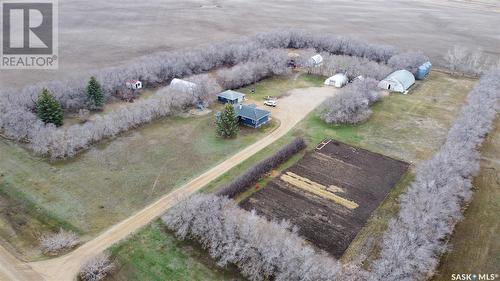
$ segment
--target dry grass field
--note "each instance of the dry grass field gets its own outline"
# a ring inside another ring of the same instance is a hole
[[[328,140],[306,155],[293,166],[287,169],[278,177],[269,182],[266,187],[258,191],[240,203],[243,208],[249,210],[256,210],[258,214],[274,220],[288,220],[294,225],[299,226],[299,234],[314,245],[338,258],[341,256],[372,213],[384,199],[387,194],[409,168],[407,163],[331,140]]]
[[[20,145],[0,138],[0,229],[0,241],[8,242],[20,253],[26,257],[33,258],[39,256],[38,239],[41,233],[56,230],[61,226],[72,229],[84,235],[84,240],[93,236],[108,227],[128,217],[136,211],[218,163],[272,131],[278,124],[273,122],[257,130],[243,128],[238,138],[231,140],[223,140],[215,134],[214,113],[203,116],[188,116],[163,119],[125,133],[114,139],[102,142],[71,160],[51,162],[44,158],[33,155]]]

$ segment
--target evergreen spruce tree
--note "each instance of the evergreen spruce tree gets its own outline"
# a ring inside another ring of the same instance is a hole
[[[231,104],[226,104],[225,108],[218,117],[216,121],[218,135],[225,138],[233,138],[238,134],[239,128],[238,120],[235,113],[234,108]]]
[[[36,108],[38,117],[45,123],[52,123],[60,127],[63,123],[63,110],[61,104],[50,94],[48,90],[44,88],[38,99],[36,103]]]
[[[96,81],[95,77],[91,77],[88,83],[87,88],[87,96],[91,104],[91,108],[98,108],[103,106],[104,102],[104,95],[101,86],[97,80]]]

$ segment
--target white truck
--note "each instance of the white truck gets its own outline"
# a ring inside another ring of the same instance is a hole
[[[276,98],[268,97],[267,97],[264,103],[264,105],[274,107],[278,106],[277,105],[277,100]]]

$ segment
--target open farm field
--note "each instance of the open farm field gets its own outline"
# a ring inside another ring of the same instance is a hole
[[[288,220],[294,225],[298,226],[300,235],[317,247],[339,258],[376,208],[380,204],[391,189],[408,169],[407,163],[393,159],[331,140],[326,140],[293,166],[287,169],[278,177],[273,180],[265,187],[240,203],[245,210],[253,210],[271,220]]]
[[[253,34],[281,28],[300,28],[322,33],[326,32],[363,39],[374,43],[391,44],[403,49],[424,50],[435,63],[440,62],[447,50],[458,44],[474,49],[480,47],[497,62],[500,55],[498,44],[499,36],[497,28],[500,24],[498,0],[464,1],[448,0],[438,1],[422,0],[412,1],[402,0],[382,2],[375,0],[297,1],[279,0],[275,1],[199,0],[173,1],[157,0],[140,1],[130,0],[113,0],[104,2],[92,2],[80,0],[59,1],[59,57],[59,70],[42,72],[36,70],[22,71],[0,70],[0,85],[19,87],[40,81],[58,79],[81,74],[91,70],[122,64],[131,64],[137,56],[157,52],[174,50],[190,46],[240,37],[243,34]],[[81,34],[92,34],[91,40]]]
[[[52,162],[33,155],[18,144],[3,140],[0,141],[0,192],[3,211],[0,214],[0,231],[3,240],[9,243],[19,252],[29,258],[39,257],[38,238],[42,232],[57,230],[61,226],[72,229],[89,238],[115,223],[129,216],[160,196],[165,194],[267,134],[278,126],[275,121],[257,130],[243,128],[238,139],[226,140],[220,138],[216,135],[213,113],[203,116],[177,117],[160,120],[101,143],[71,160]]]

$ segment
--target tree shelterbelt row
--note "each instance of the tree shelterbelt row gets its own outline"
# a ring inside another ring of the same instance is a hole
[[[76,111],[86,107],[88,103],[86,91],[88,78],[79,77],[62,81],[45,82],[26,87],[20,90],[5,90],[0,95],[0,126],[5,136],[20,141],[28,142],[30,147],[34,152],[56,158],[72,157],[79,151],[105,138],[112,137],[129,129],[162,117],[171,115],[180,110],[200,102],[207,104],[214,101],[215,94],[222,89],[232,89],[244,86],[267,77],[287,72],[287,48],[308,49],[331,55],[325,64],[324,73],[336,71],[369,76],[379,79],[397,65],[390,61],[398,62],[398,67],[414,68],[421,60],[416,53],[401,53],[391,46],[371,44],[347,38],[330,35],[317,35],[302,31],[293,30],[265,33],[230,41],[167,53],[161,53],[139,58],[128,66],[108,68],[90,73],[102,86],[105,101],[111,101],[119,92],[124,90],[126,81],[130,79],[140,79],[146,87],[156,87],[167,84],[173,78],[185,77],[199,85],[195,91],[187,91],[166,86],[152,98],[142,100],[102,116],[98,116],[87,123],[58,128],[51,124],[42,122],[37,116],[35,102],[44,88],[61,104],[65,112]],[[307,57],[303,56],[298,62],[301,66],[307,66]],[[212,70],[217,70],[214,75],[202,74]]]
[[[400,197],[400,212],[391,220],[383,238],[380,256],[365,268],[357,264],[343,264],[321,252],[316,252],[301,238],[297,235],[297,230],[287,222],[268,221],[252,212],[246,211],[238,207],[234,201],[226,197],[208,194],[197,194],[180,203],[165,214],[162,218],[167,227],[176,232],[179,238],[196,239],[217,260],[219,265],[235,264],[245,276],[252,280],[383,280],[396,281],[425,280],[433,275],[441,256],[447,249],[447,242],[457,222],[461,220],[463,207],[471,200],[472,179],[479,171],[480,147],[491,128],[500,108],[500,68],[492,70],[483,76],[468,96],[466,102],[453,124],[443,145],[434,156],[417,167],[415,179]]]

